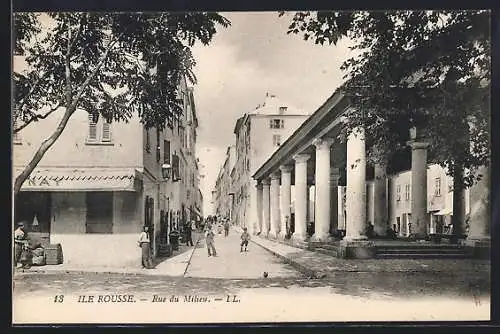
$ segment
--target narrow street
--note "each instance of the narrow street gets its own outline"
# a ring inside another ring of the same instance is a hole
[[[251,242],[250,242],[246,252],[240,252],[240,234],[232,228],[226,238],[223,234],[216,234],[215,241],[215,245],[217,252],[217,257],[209,256],[204,239],[201,239],[197,249],[195,250],[185,275],[187,277],[219,278],[228,279],[250,279],[263,278],[264,271],[268,273],[268,278],[286,277],[291,278],[300,276],[300,274],[291,267],[283,263],[277,258],[261,247]]]

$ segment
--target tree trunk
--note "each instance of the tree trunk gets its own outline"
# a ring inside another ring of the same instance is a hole
[[[458,237],[465,234],[465,187],[463,181],[463,175],[464,171],[462,166],[455,166],[454,170],[453,183],[453,211],[452,222],[453,230],[452,234],[455,236],[452,239],[453,242],[458,242]]]
[[[76,109],[76,104],[71,104],[66,110],[64,115],[62,119],[58,125],[56,129],[47,139],[43,141],[39,148],[31,160],[26,166],[19,176],[16,179],[14,185],[14,197],[18,194],[23,184],[30,175],[41,160],[45,154],[53,145],[60,136],[65,128],[70,118]]]

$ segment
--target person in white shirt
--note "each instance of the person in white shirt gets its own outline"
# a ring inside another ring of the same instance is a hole
[[[18,227],[14,232],[14,267],[17,267],[17,265],[20,261],[21,255],[23,250],[23,246],[27,243],[27,234],[25,230],[25,224],[24,222],[20,222],[19,224],[18,222]]]
[[[141,247],[142,253],[142,267],[147,269],[151,269],[154,267],[151,255],[150,240],[149,232],[149,228],[148,226],[144,226],[143,230],[140,235],[138,242],[140,249]]]

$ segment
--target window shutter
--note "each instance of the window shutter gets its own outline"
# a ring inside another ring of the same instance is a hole
[[[20,138],[19,133],[15,133],[14,130],[18,127],[18,123],[16,115],[16,113],[13,118],[12,128],[12,132],[13,136],[12,135],[13,142],[19,142],[20,140]]]
[[[102,133],[102,141],[105,142],[110,142],[111,140],[111,123],[110,123],[105,120],[104,120],[103,124]]]
[[[166,140],[164,140],[164,163],[166,164],[170,164],[170,141]]]
[[[89,114],[89,132],[88,139],[93,141],[97,140],[97,124],[93,114]]]

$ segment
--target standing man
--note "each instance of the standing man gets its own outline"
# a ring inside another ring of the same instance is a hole
[[[214,236],[215,236],[211,226],[206,230],[205,235],[205,239],[207,247],[209,257],[213,255],[214,257],[217,256],[216,253],[216,251],[214,243]]]
[[[144,226],[143,230],[140,235],[138,242],[140,249],[141,247],[142,253],[142,267],[148,269],[153,269],[154,267],[151,254],[149,228],[148,226]]]
[[[227,218],[224,223],[225,238],[226,237],[227,237],[229,232],[229,228],[230,226],[229,221]]]
[[[17,228],[14,232],[14,268],[17,267],[18,262],[20,261],[21,255],[23,251],[23,247],[27,242],[27,234],[25,230],[25,223],[23,222],[19,222]]]
[[[192,235],[192,225],[188,223],[187,222],[184,229],[185,229],[186,242],[186,246],[193,246]]]

